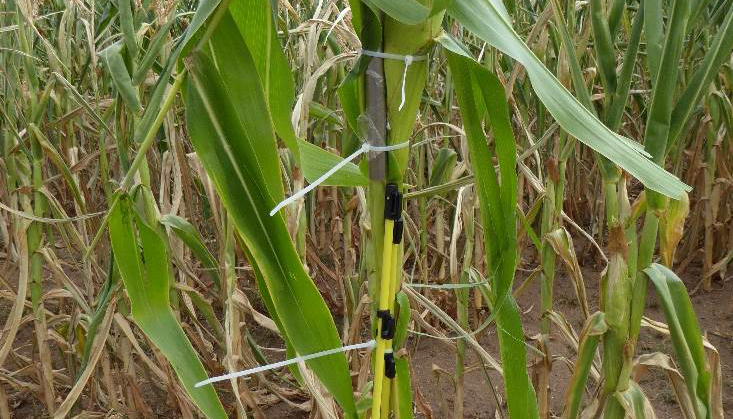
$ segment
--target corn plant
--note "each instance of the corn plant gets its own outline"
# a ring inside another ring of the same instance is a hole
[[[666,370],[685,418],[723,418],[718,353],[702,335],[685,285],[676,275],[702,255],[701,290],[711,291],[714,277],[726,278],[733,242],[730,159],[733,10],[726,1],[606,1],[390,0],[307,2],[237,0],[76,2],[13,0],[0,8],[1,143],[0,236],[4,257],[18,277],[0,345],[0,367],[14,361],[20,369],[0,375],[0,417],[10,417],[6,388],[30,390],[42,401],[45,414],[60,418],[96,409],[93,402],[132,418],[157,415],[144,400],[159,393],[178,417],[271,417],[264,407],[274,399],[324,417],[412,418],[416,407],[429,413],[413,377],[424,365],[409,362],[416,339],[438,338],[455,352],[453,417],[463,418],[468,351],[476,353],[500,415],[503,396],[509,418],[551,418],[553,393],[563,398],[562,417],[655,417],[637,375],[649,365]],[[261,335],[267,332],[283,343],[282,357],[295,358],[374,338],[374,350],[317,357],[279,372],[228,379],[226,385],[195,385],[208,377],[274,362]],[[602,261],[599,311],[591,312],[582,266],[584,255],[572,229],[579,232]],[[557,308],[554,290],[561,265],[572,280],[584,328],[578,335]],[[558,332],[575,350],[568,388],[552,388],[551,339]],[[527,339],[520,302],[536,277],[540,291],[539,340]],[[675,355],[637,354],[642,325],[670,337]],[[648,284],[653,283],[666,323],[645,318]],[[488,329],[497,331],[498,355],[490,353],[479,340]],[[282,209],[278,203],[316,182],[320,187]],[[33,330],[30,356],[16,351],[28,326]],[[488,368],[501,374],[503,391],[497,395]],[[525,277],[528,254],[536,254],[538,265]],[[371,150],[356,161],[342,162],[362,149]],[[292,395],[307,395],[310,403],[293,403]]]

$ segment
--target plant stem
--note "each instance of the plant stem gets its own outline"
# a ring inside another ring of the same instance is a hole
[[[120,184],[120,190],[127,190],[132,184],[135,175],[147,152],[154,142],[157,133],[164,119],[166,114],[172,105],[176,95],[186,77],[187,71],[185,68],[176,77],[173,84],[169,90],[161,108],[158,113],[150,129],[141,144],[137,154],[131,164],[129,169]],[[84,257],[85,259],[89,256],[100,240],[104,232],[110,216],[114,208],[119,202],[120,193],[116,193],[112,202],[100,225],[99,229],[90,244]]]

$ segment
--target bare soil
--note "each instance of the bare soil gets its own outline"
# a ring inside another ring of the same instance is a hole
[[[416,399],[421,399],[416,418],[447,418],[453,416],[455,390],[452,380],[456,355],[444,343],[432,338],[411,336],[407,345],[411,362],[413,385]],[[733,410],[733,281],[716,281],[711,292],[694,294],[692,300],[703,332],[720,353],[723,382],[723,411]],[[493,371],[486,372],[478,366],[478,359],[469,347],[466,360],[467,372],[464,377],[464,418],[496,418],[497,399],[505,410],[501,377]],[[664,372],[651,370],[641,381],[642,387],[653,406],[659,418],[682,418],[674,394]],[[556,310],[564,314],[578,333],[583,326],[573,285],[560,266],[555,284]],[[46,418],[43,403],[31,391],[16,391],[0,380],[8,396],[8,402],[14,418]],[[519,299],[526,336],[530,338],[538,333],[540,313],[538,285],[531,283]],[[155,386],[140,382],[141,399],[155,418],[175,418],[180,414],[171,407],[169,396]],[[571,373],[564,362],[555,362],[552,371],[552,413],[559,416],[563,405],[564,391]],[[658,352],[674,355],[670,340],[653,330],[643,329],[636,354]],[[586,261],[583,271],[591,312],[598,309],[600,267]],[[33,356],[34,340],[33,321],[23,323],[16,338],[15,349],[19,355]],[[307,413],[294,409],[283,402],[264,409],[266,417],[289,419],[310,417]],[[550,348],[555,358],[564,357],[574,361],[574,352],[556,331],[551,335]],[[499,358],[495,327],[490,327],[478,339],[495,358]],[[653,289],[650,287],[646,316],[664,322],[664,316]],[[689,290],[694,288],[700,278],[699,268],[692,266],[682,275]],[[0,298],[0,324],[4,324],[13,302],[5,298]],[[263,331],[253,330],[256,339],[267,343],[275,338]],[[3,277],[14,286],[16,275],[6,270]],[[317,278],[320,288],[332,278]],[[62,359],[54,359],[54,367],[63,368]],[[80,399],[84,406],[89,397],[86,390]],[[10,356],[4,368],[14,370]],[[63,353],[54,347],[53,354]],[[28,381],[36,381],[29,377],[23,377]],[[144,374],[137,378],[145,381]]]
[[[453,418],[455,391],[452,376],[455,370],[455,353],[443,343],[436,339],[410,336],[407,346],[411,360],[412,383],[416,401],[420,397],[427,407],[417,407],[416,418]],[[733,281],[716,281],[711,292],[699,292],[691,297],[700,325],[701,331],[720,353],[723,388],[723,411],[733,411]],[[501,376],[490,369],[487,373],[479,366],[478,357],[468,348],[464,381],[464,417],[468,419],[479,418],[496,418],[497,398],[506,417]],[[641,386],[653,406],[658,418],[673,419],[683,418],[665,372],[651,369],[640,381]],[[578,334],[583,327],[582,314],[576,298],[573,284],[562,267],[558,267],[558,275],[555,282],[556,310],[562,312]],[[531,284],[522,294],[518,302],[523,315],[523,324],[528,342],[539,333],[540,309],[539,289],[537,284]],[[551,381],[551,414],[560,417],[564,403],[564,392],[567,387],[571,372],[565,363],[556,361],[553,365]],[[643,327],[636,355],[657,352],[669,354],[674,360],[674,351],[670,339],[655,331]],[[588,266],[593,263],[587,260],[582,269],[591,313],[598,310],[601,266]],[[573,362],[575,357],[574,349],[567,344],[555,329],[550,338],[550,348],[554,358],[564,357]],[[270,418],[308,418],[307,413],[294,411],[281,402],[265,411]],[[645,315],[652,319],[664,322],[665,318],[654,289],[650,286]],[[478,338],[483,347],[495,358],[499,359],[498,342],[495,328],[490,328]],[[683,276],[688,289],[693,289],[700,279],[699,268],[694,266],[687,269]],[[590,385],[587,392],[591,392],[595,389]],[[516,282],[521,282],[521,274]],[[492,384],[496,395],[491,389]]]
[[[702,332],[720,353],[723,388],[723,412],[733,411],[733,281],[715,282],[713,291],[708,293],[698,292],[692,298]],[[433,364],[453,374],[455,364],[455,355],[448,352],[442,344],[432,339],[411,339],[413,386],[418,388],[432,409],[435,418],[452,417],[455,390],[449,376],[433,373]],[[464,413],[465,418],[495,418],[496,404],[483,369],[476,369],[465,374],[464,383],[465,388]],[[683,418],[676,401],[674,393],[664,372],[652,370],[641,381],[642,388],[652,404],[658,417],[672,419]],[[576,300],[573,284],[566,275],[559,275],[555,282],[556,310],[561,311],[578,333],[582,328],[582,316]],[[522,295],[518,302],[523,313],[523,322],[526,336],[530,337],[539,333],[539,291],[537,286],[530,286]],[[571,373],[563,362],[554,362],[552,371],[551,406],[552,412],[559,417],[564,403],[564,395]],[[668,338],[655,331],[642,328],[637,354],[661,352],[674,356],[672,344]],[[600,270],[584,268],[584,276],[591,312],[598,310]],[[555,330],[551,336],[550,348],[553,355],[565,357],[573,361],[575,356],[574,351]],[[666,321],[654,290],[650,286],[646,315],[655,320]],[[495,329],[481,337],[480,342],[494,357],[499,358]],[[690,268],[685,276],[687,288],[692,289],[697,283],[700,277],[694,268]],[[502,383],[497,373],[490,373],[491,380],[497,393],[503,395]],[[477,358],[473,355],[466,358],[468,364],[477,363]],[[422,414],[417,417],[428,417]]]

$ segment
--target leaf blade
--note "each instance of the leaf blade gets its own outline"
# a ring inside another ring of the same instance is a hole
[[[612,132],[604,125],[587,109],[580,104],[542,63],[519,37],[498,8],[488,0],[455,0],[448,10],[449,14],[459,21],[469,30],[496,48],[520,62],[526,69],[536,93],[561,126],[570,134],[623,168],[651,189],[674,198],[678,197],[690,188],[674,176],[645,157],[641,145]],[[444,35],[436,39],[448,48]]]
[[[160,350],[173,367],[185,389],[197,405],[208,418],[227,418],[226,414],[212,385],[196,388],[194,384],[205,379],[207,375],[196,353],[170,308],[169,301],[169,277],[167,252],[163,240],[135,214],[128,196],[124,195],[113,209],[109,221],[110,240],[115,256],[115,261],[129,295],[132,316],[138,326]],[[141,244],[143,259],[137,245]]]
[[[252,263],[257,264],[285,333],[297,352],[304,355],[341,346],[340,338],[327,307],[317,288],[305,271],[291,240],[281,214],[270,217],[266,214],[284,197],[275,138],[269,118],[265,97],[251,56],[246,48],[242,48],[241,38],[231,16],[225,15],[211,38],[212,56],[205,51],[197,51],[192,55],[189,68],[190,78],[185,90],[187,119],[190,135],[195,148],[235,224],[242,240],[251,255]],[[340,353],[311,360],[307,362],[344,410],[348,418],[356,415],[346,357]],[[214,63],[211,56],[221,58]]]

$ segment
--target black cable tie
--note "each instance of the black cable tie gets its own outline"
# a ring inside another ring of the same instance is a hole
[[[402,240],[403,233],[404,227],[404,223],[402,217],[400,217],[394,222],[393,235],[393,244],[400,244]]]
[[[396,220],[400,218],[402,206],[402,195],[399,191],[396,184],[392,183],[386,184],[385,195],[385,206],[384,217],[385,219]]]
[[[385,340],[390,340],[394,338],[395,330],[395,320],[392,316],[388,310],[377,310],[377,318],[381,319],[381,330],[380,337]]]
[[[385,366],[385,377],[392,379],[396,377],[396,363],[394,354],[391,350],[390,352],[385,352],[384,356]]]

